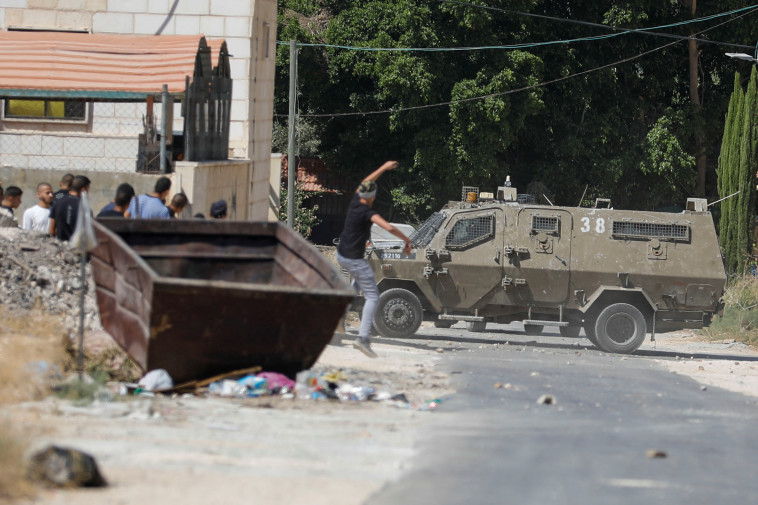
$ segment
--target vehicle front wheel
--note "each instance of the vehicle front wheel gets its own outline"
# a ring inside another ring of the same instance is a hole
[[[382,336],[388,338],[404,338],[413,335],[421,325],[423,314],[422,306],[417,296],[410,291],[400,288],[394,288],[381,293],[373,324],[377,332]]]
[[[609,306],[601,311],[595,323],[595,336],[597,345],[602,351],[627,354],[633,352],[639,348],[643,342],[646,334],[646,323],[645,318],[641,311],[632,305],[625,303],[617,303]]]
[[[542,325],[528,324],[524,324],[524,330],[526,334],[532,336],[536,336],[541,335],[544,328],[544,326]]]
[[[469,321],[467,322],[466,323],[466,327],[468,331],[473,332],[481,332],[485,331],[486,327],[486,321]]]
[[[565,338],[578,338],[580,333],[581,327],[579,326],[566,326],[564,327],[559,327],[559,331],[561,336]]]
[[[453,325],[458,322],[454,320],[439,320],[439,319],[434,321],[434,327],[437,328],[449,328],[453,326]]]

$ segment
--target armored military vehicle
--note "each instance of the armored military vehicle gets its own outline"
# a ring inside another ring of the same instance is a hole
[[[630,353],[639,348],[647,334],[706,326],[723,309],[721,299],[727,280],[714,225],[705,200],[691,198],[681,213],[617,210],[599,198],[593,207],[566,207],[536,204],[530,195],[519,195],[513,187],[503,186],[494,193],[480,193],[477,187],[464,187],[461,201],[451,202],[427,219],[411,237],[415,249],[406,257],[399,248],[369,248],[368,259],[374,271],[381,294],[374,327],[384,337],[407,337],[416,332],[423,320],[433,320],[436,327],[447,327],[464,320],[469,331],[485,331],[487,322],[504,323],[522,321],[527,334],[540,334],[545,326],[557,327],[563,337],[578,337],[582,328],[591,342],[606,352]]]

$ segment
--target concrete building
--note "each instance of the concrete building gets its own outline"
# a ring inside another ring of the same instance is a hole
[[[188,193],[194,211],[207,213],[210,202],[223,197],[230,203],[230,218],[250,220],[277,219],[274,204],[278,197],[278,172],[273,174],[270,154],[276,48],[277,0],[0,0],[0,31],[65,31],[97,34],[177,36],[192,35],[226,41],[233,84],[228,160],[216,162],[176,162],[172,177],[176,183],[174,187]],[[139,192],[149,192],[157,176],[136,173],[137,137],[144,129],[145,103],[113,102],[103,99],[88,101],[82,110],[69,109],[62,101],[45,105],[42,117],[26,117],[27,112],[19,111],[20,99],[13,103],[5,96],[0,111],[0,176],[5,185],[20,185],[25,191],[23,209],[34,204],[34,186],[42,179],[55,185],[65,172],[84,173],[93,180],[92,201],[95,208],[110,201],[119,182],[131,182]],[[173,115],[173,130],[182,131],[181,104],[176,103]],[[160,108],[156,108],[156,125],[160,117]]]

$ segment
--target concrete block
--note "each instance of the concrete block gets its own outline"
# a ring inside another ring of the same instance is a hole
[[[14,154],[8,154],[0,153],[0,167],[11,167],[24,169],[28,169],[28,157],[26,156]]]
[[[181,0],[177,6],[175,13],[177,15],[207,15],[211,14],[208,0]],[[245,0],[226,0],[230,3],[244,3]]]
[[[55,9],[59,7],[58,0],[27,0],[25,7],[32,9]],[[0,1],[0,7],[6,7],[8,2]]]
[[[21,148],[22,154],[36,156],[43,154],[42,149],[42,136],[33,134],[26,134],[21,136]]]
[[[111,118],[115,117],[115,103],[111,102],[95,102],[93,109],[93,118],[96,123],[98,118]]]
[[[245,1],[239,0],[235,1],[223,0],[211,0],[210,11],[210,15],[233,16],[251,16],[251,1]]]
[[[42,156],[40,157],[36,157],[30,160],[30,168],[49,170],[66,170],[68,167],[68,159],[60,156]],[[51,184],[56,191],[57,189],[57,180],[41,180],[37,182],[47,182]]]
[[[87,4],[86,0],[57,0],[57,6],[58,10],[77,10],[81,11],[86,9]],[[56,2],[54,1],[51,3],[55,4]],[[56,8],[54,4],[52,8]]]
[[[247,120],[248,116],[248,112],[247,101],[237,100],[232,100],[231,109],[231,121],[243,121]]]
[[[85,136],[80,137],[64,137],[63,141],[64,145],[63,153],[65,156],[80,157],[103,157],[104,153],[104,138],[100,137]]]
[[[136,160],[138,152],[138,138],[119,139],[111,138],[105,140],[104,147],[104,156],[107,158],[129,158]]]
[[[115,159],[115,171],[120,172],[131,173],[136,171],[136,155],[134,159],[122,158]],[[114,189],[114,195],[115,193],[115,187]]]
[[[228,37],[227,35],[226,41],[229,52],[232,57],[236,59],[250,59],[250,38],[234,37]]]
[[[200,18],[200,33],[201,33],[209,37],[223,37],[225,28],[224,18],[216,16],[205,16]]]
[[[107,0],[86,0],[86,9],[91,12],[101,12],[107,10]]]
[[[0,8],[0,27],[6,27],[5,22],[5,9]]]
[[[22,145],[22,134],[14,134],[0,133],[0,154],[8,154],[10,155],[23,154]]]
[[[171,17],[166,24],[166,16],[158,14],[134,14],[134,33],[149,35],[160,33],[166,35],[171,35],[175,34],[175,21],[173,17]]]
[[[147,12],[147,0],[108,0],[107,5],[107,10],[112,13],[120,12],[137,13],[142,13]]]
[[[238,79],[249,78],[249,60],[243,59],[230,59],[230,63],[231,75],[234,80]]]
[[[22,26],[23,22],[23,9],[9,9],[11,8],[3,10],[5,11],[4,17],[5,19],[4,26],[9,27],[13,27]]]
[[[147,12],[154,14],[167,14],[169,11],[169,0],[148,0],[148,7]]]
[[[249,98],[249,83],[248,79],[240,79],[233,82],[232,97],[234,99],[247,101]]]
[[[201,33],[200,22],[200,17],[194,16],[181,15],[179,16],[175,16],[175,30],[177,35],[195,35]]]
[[[247,38],[248,46],[251,32],[251,18],[246,16],[241,16],[237,17],[225,17],[225,37],[243,37]]]
[[[52,157],[63,156],[63,139],[62,137],[47,135],[42,135],[42,144],[41,148],[42,152],[45,156]]]
[[[87,12],[77,11],[59,11],[57,14],[57,27],[65,29],[80,30],[89,30],[92,25],[92,14]]]
[[[99,12],[93,15],[93,31],[96,33],[111,33],[130,34],[134,33],[134,17],[132,14],[120,13],[107,13]]]
[[[27,27],[42,28],[56,28],[56,10],[32,9],[25,9],[23,12],[23,26]]]
[[[21,9],[29,7],[27,0],[0,0],[0,8],[21,8]]]

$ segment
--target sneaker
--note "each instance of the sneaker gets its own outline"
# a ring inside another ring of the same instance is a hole
[[[370,342],[366,339],[360,338],[353,341],[353,347],[358,350],[362,352],[367,356],[371,358],[377,358],[377,354],[371,349]]]

